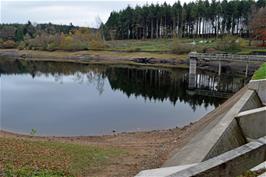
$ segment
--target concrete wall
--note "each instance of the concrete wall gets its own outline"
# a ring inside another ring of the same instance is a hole
[[[232,177],[237,176],[257,165],[265,161],[266,159],[266,137],[264,137],[257,140],[258,141],[251,142],[235,149],[227,152],[221,155],[193,166],[167,176],[168,177],[192,177],[190,176],[197,177]]]
[[[254,80],[250,81],[249,86],[248,84],[249,88],[250,89],[255,90],[258,94],[263,104],[266,105],[266,79],[261,79],[263,80]]]
[[[255,141],[244,145],[222,154],[206,161],[200,163],[174,167],[161,168],[150,170],[146,170],[139,173],[136,177],[197,177],[232,177],[237,176],[257,165],[260,164],[266,160],[266,136]]]
[[[265,135],[266,135],[266,106],[264,107],[263,107],[239,113],[236,119],[238,122],[245,137],[246,137],[249,139],[256,139]]]
[[[241,111],[250,110],[256,108],[258,108],[262,106],[260,99],[257,94],[256,91],[252,90],[248,90],[243,96],[224,117],[221,121],[217,126],[215,130],[221,132],[221,128],[217,129],[217,128],[222,126],[226,126],[226,128],[219,137],[218,139],[206,156],[203,160],[207,160],[223,153],[247,143],[247,141],[244,135],[240,126],[235,118],[239,113]]]
[[[234,119],[226,129],[212,148],[208,153],[203,160],[204,161],[214,157],[230,150],[238,147],[245,144],[247,142],[241,131],[241,129],[238,124],[236,120]]]
[[[247,90],[235,104],[227,110],[223,111],[222,115],[218,115],[200,132],[184,147],[175,154],[163,165],[168,168],[166,168],[142,171],[138,176],[147,176],[160,177],[164,176],[175,177],[191,177],[189,176],[208,177],[218,176],[225,177],[229,177],[238,175],[247,170],[261,163],[266,160],[266,107],[263,106],[264,99],[266,94],[266,79],[262,83],[256,82],[248,86],[252,89]],[[182,170],[178,167],[187,168]],[[259,139],[257,138],[264,136],[264,137]],[[192,165],[189,167],[185,165]],[[173,173],[174,169],[177,171]]]
[[[240,110],[240,112],[253,109],[261,107],[263,105],[261,100],[256,91],[257,90],[250,90],[248,91],[249,93],[250,94],[248,99],[246,100],[245,100],[244,104]]]
[[[175,154],[169,159],[165,163],[162,167],[167,167],[172,166],[189,164],[202,162],[203,161],[240,146],[246,143],[246,140],[243,135],[235,119],[239,112],[243,110],[248,110],[253,108],[257,108],[261,106],[261,102],[258,96],[254,90],[247,90],[242,97],[238,100],[236,104],[228,110],[222,115],[212,122],[207,126],[198,134],[184,147]]]

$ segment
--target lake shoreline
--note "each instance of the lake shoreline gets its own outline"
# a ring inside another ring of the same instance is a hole
[[[133,176],[143,169],[148,169],[160,167],[169,157],[181,148],[187,143],[199,132],[211,122],[215,119],[216,116],[224,113],[236,102],[240,99],[247,89],[246,86],[239,91],[217,108],[193,123],[187,125],[182,128],[177,128],[165,130],[158,130],[143,132],[137,132],[119,133],[111,135],[95,136],[62,137],[56,137],[50,136],[42,137],[26,135],[22,135],[15,133],[0,131],[0,138],[24,140],[35,141],[74,143],[74,144],[91,145],[99,147],[108,147],[121,148],[129,152],[129,156],[123,157],[121,164],[114,160],[114,164],[109,166],[114,169],[112,172],[107,170],[103,172],[105,176],[116,176],[118,172],[120,176]]]
[[[75,136],[71,137],[42,136],[33,136],[0,130],[0,138],[9,140],[13,142],[19,140],[37,142],[56,142],[81,145],[107,148],[111,147],[125,150],[129,154],[123,157],[116,159],[110,159],[111,167],[103,167],[104,170],[99,172],[96,174],[89,174],[87,175],[104,176],[133,176],[142,170],[160,167],[172,154],[179,150],[195,136],[199,132],[212,121],[217,114],[221,114],[237,101],[241,97],[241,93],[244,93],[245,87],[238,92],[224,103],[217,108],[196,121],[181,128],[175,128],[163,130],[144,131],[134,132],[120,132],[110,135],[88,136]],[[69,62],[87,64],[126,65],[126,66],[131,65],[135,67],[143,66],[148,67],[178,67],[187,68],[186,59],[182,59],[180,64],[159,63],[146,64],[135,62],[128,56],[124,56],[120,58],[114,58],[118,55],[111,55],[111,58],[106,58],[102,59],[100,54],[91,53],[91,51],[69,52],[52,52],[15,50],[0,50],[0,56],[9,57],[10,59],[30,61],[44,61],[65,62]],[[92,55],[96,58],[86,59],[81,57]],[[167,60],[162,58],[157,58],[158,61]],[[136,53],[130,53],[130,55],[135,55]],[[171,58],[170,60],[179,60]],[[143,58],[139,58],[138,59],[143,60]],[[1,172],[1,165],[0,167],[0,174]],[[135,56],[133,59],[137,59]]]
[[[43,51],[29,50],[7,49],[0,49],[0,57],[6,57],[14,59],[36,61],[64,62],[78,63],[83,64],[93,64],[114,65],[118,65],[118,64],[122,65],[143,66],[151,67],[180,68],[188,68],[187,55],[180,55],[169,53],[147,52],[136,52],[114,51],[91,50],[81,51]]]
[[[137,52],[119,51],[97,50],[75,51],[47,51],[29,50],[7,49],[0,49],[0,60],[1,57],[24,61],[34,61],[55,62],[74,63],[88,65],[96,65],[117,66],[134,67],[161,68],[166,68],[189,69],[189,60],[187,54],[181,55],[170,53],[148,52]],[[232,62],[228,63],[224,62],[222,70],[228,70],[231,72],[223,74],[229,75],[233,73],[244,76],[245,72],[242,68],[244,63]],[[218,67],[218,62],[213,62],[199,61],[197,68],[198,70],[207,71],[217,73]],[[249,76],[252,76],[255,70],[260,66],[260,62],[253,62],[249,67]]]

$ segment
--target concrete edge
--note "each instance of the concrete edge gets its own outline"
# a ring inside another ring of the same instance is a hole
[[[264,106],[262,107],[250,110],[240,112],[236,117],[236,118],[240,118],[247,115],[251,115],[252,114],[261,112],[266,111],[266,106]]]
[[[140,173],[135,176],[136,177],[158,177],[167,176],[172,174],[178,171],[180,171],[191,167],[196,165],[198,164],[187,164],[189,165],[185,165],[169,167],[160,168],[149,170],[144,170],[140,172]]]
[[[251,90],[255,90],[260,98],[264,106],[265,105],[266,107],[266,91],[265,93],[266,87],[266,79],[262,79],[258,80],[251,80],[248,85],[248,88]]]
[[[183,170],[177,172],[167,176],[168,177],[181,177],[202,176],[213,176],[210,174],[218,174],[216,170],[218,170],[222,171],[226,173],[222,166],[226,166],[229,168],[237,170],[237,166],[227,165],[224,164],[229,163],[233,163],[235,159],[236,160],[242,156],[248,155],[247,156],[248,160],[253,160],[250,158],[255,158],[255,160],[254,164],[247,164],[247,166],[259,165],[261,163],[266,159],[265,155],[266,141],[266,136],[252,142],[244,145],[227,152],[208,160]],[[258,160],[257,156],[253,156],[249,153],[256,151],[261,148],[263,149],[261,150],[263,154],[258,155],[262,158]],[[245,160],[240,162],[245,163]],[[231,174],[229,174],[233,176],[235,175]],[[247,171],[250,167],[246,167],[248,168]],[[221,174],[218,175],[221,176]],[[238,172],[233,172],[236,173]]]

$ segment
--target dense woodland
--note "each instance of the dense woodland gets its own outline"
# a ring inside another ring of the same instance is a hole
[[[240,35],[243,37],[247,36],[249,32],[249,23],[254,13],[266,5],[266,0],[260,0],[256,1],[248,0],[235,0],[229,1],[225,0],[221,1],[211,0],[198,0],[198,1],[182,4],[178,1],[172,5],[165,3],[161,5],[157,4],[145,5],[143,7],[137,6],[134,8],[128,7],[120,12],[112,12],[105,26],[105,33],[108,38],[115,39],[130,39],[155,38],[179,36],[182,37],[211,37],[225,34]]]
[[[0,24],[0,38],[3,40],[7,40],[22,41],[26,38],[33,38],[42,33],[54,34],[61,33],[67,34],[71,31],[78,28],[71,24],[67,25],[58,25],[50,23],[46,24],[34,24],[31,22],[29,20],[27,24]]]
[[[13,48],[17,47],[20,49],[45,50],[84,50],[94,48],[103,48],[102,36],[97,29],[81,27],[73,26],[72,24],[68,25],[58,25],[50,23],[46,24],[34,24],[30,21],[26,24],[0,24],[0,48]]]
[[[196,0],[198,1],[182,4],[178,1],[172,5],[166,3],[160,4],[149,4],[142,6],[137,6],[133,8],[129,6],[125,9],[118,12],[112,12],[108,20],[105,24],[101,23],[98,29],[74,26],[70,23],[69,25],[43,24],[37,24],[30,22],[23,24],[0,24],[0,48],[14,48],[36,50],[46,50],[50,51],[59,50],[77,50],[102,49],[106,47],[105,40],[128,39],[155,39],[160,38],[189,37],[191,38],[202,37],[206,38],[211,37],[217,37],[227,35],[236,35],[240,37],[251,37],[254,39],[263,41],[262,45],[265,46],[266,36],[266,0],[260,0],[256,1],[250,0],[234,0],[230,1],[224,0],[220,1],[212,0]],[[181,48],[178,44],[176,48]]]

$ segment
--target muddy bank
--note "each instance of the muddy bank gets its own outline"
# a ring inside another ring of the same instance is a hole
[[[6,49],[5,51],[3,48],[0,52],[0,57],[6,57],[14,59],[27,60],[55,61],[72,62],[78,63],[97,64],[117,64],[140,65],[154,66],[165,67],[180,67],[185,68],[187,67],[186,56],[178,56],[174,54],[167,54],[144,52],[128,52],[106,51],[80,51],[76,52],[56,51],[52,52],[44,51],[34,51],[28,50]]]
[[[75,52],[57,51],[52,52],[44,51],[21,50],[13,49],[0,49],[0,57],[6,57],[14,59],[26,60],[43,61],[66,62],[80,63],[89,64],[102,64],[115,65],[119,64],[123,65],[142,66],[160,67],[183,68],[188,68],[189,64],[188,55],[165,54],[149,52],[128,52],[106,51],[79,51]],[[245,75],[246,63],[238,62],[234,62],[222,61],[222,74],[236,74]],[[217,73],[219,65],[217,61],[198,61],[197,68],[199,70],[206,70],[212,72]],[[254,72],[260,66],[261,62],[250,62],[248,68],[248,75],[251,76]]]

